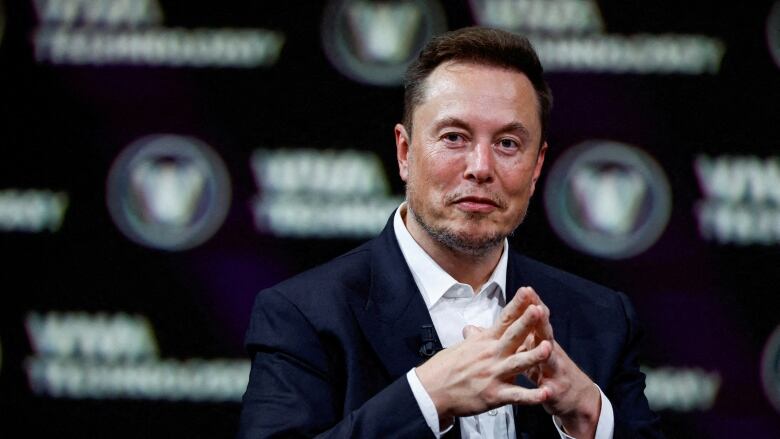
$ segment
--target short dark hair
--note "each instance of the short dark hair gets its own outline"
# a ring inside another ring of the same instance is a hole
[[[425,93],[424,82],[437,66],[448,61],[461,61],[500,67],[517,71],[526,75],[535,89],[538,101],[541,126],[541,142],[545,142],[552,103],[552,95],[549,87],[543,77],[543,68],[533,47],[527,38],[503,30],[474,26],[451,31],[434,37],[422,50],[419,55],[408,68],[404,80],[404,105],[403,122],[411,137],[413,111],[421,103]]]

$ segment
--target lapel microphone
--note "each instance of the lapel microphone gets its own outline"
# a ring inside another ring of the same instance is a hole
[[[431,357],[441,350],[443,349],[436,335],[433,325],[421,325],[421,345],[418,352],[420,356],[427,359]]]

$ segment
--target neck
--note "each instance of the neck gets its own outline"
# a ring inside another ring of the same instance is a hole
[[[423,249],[442,269],[459,282],[470,285],[476,294],[484,283],[488,280],[495,269],[502,255],[503,243],[479,255],[468,254],[451,248],[441,243],[435,239],[414,220],[410,218],[408,209],[404,209],[401,213],[405,224],[410,234]]]

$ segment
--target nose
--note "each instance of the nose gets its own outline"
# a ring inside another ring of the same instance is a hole
[[[466,166],[464,174],[464,178],[471,180],[477,183],[485,183],[493,181],[494,166],[491,146],[489,142],[484,142],[480,141],[471,149],[466,154]]]

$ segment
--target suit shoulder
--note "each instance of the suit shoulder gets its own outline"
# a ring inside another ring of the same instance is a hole
[[[271,289],[275,290],[293,302],[309,301],[316,297],[323,298],[323,296],[331,295],[351,290],[361,290],[367,287],[370,281],[370,241],[360,246],[330,260],[320,265],[316,266],[274,285]]]

